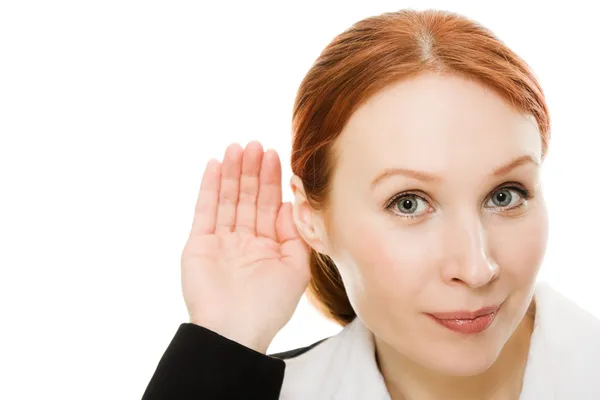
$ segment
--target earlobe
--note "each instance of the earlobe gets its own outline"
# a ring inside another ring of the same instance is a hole
[[[294,195],[293,208],[293,216],[294,222],[300,235],[306,243],[316,251],[320,253],[326,254],[326,235],[323,228],[322,219],[318,212],[310,205],[305,194],[303,183],[298,176],[294,175],[290,181],[291,188]]]

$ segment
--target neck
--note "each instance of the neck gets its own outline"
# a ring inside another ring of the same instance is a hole
[[[530,340],[533,329],[535,305],[532,301],[532,306],[502,350],[500,354],[492,366],[480,374],[472,376],[462,377],[443,375],[437,372],[426,369],[391,351],[377,352],[377,360],[392,400],[410,400],[414,399],[425,400],[442,399],[446,400],[455,399],[518,399],[522,386],[529,349]],[[377,349],[384,348],[375,338]]]

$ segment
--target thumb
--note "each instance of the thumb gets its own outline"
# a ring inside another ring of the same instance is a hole
[[[276,223],[276,229],[278,240],[281,245],[281,252],[284,257],[292,259],[294,264],[299,264],[308,271],[310,251],[310,247],[308,245],[301,237],[297,229],[293,219],[292,206],[290,202],[284,202],[280,208]]]
[[[288,241],[300,239],[300,237],[293,219],[292,206],[290,202],[286,202],[281,205],[278,213],[276,223],[276,232],[279,243],[283,244]]]

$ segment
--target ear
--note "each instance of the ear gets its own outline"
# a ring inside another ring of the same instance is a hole
[[[293,175],[290,181],[291,190],[294,195],[293,208],[293,216],[294,222],[299,233],[305,242],[317,252],[327,255],[327,238],[323,216],[310,205],[307,198],[302,181],[297,175]]]

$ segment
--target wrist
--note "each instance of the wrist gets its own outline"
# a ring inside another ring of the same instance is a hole
[[[243,346],[263,354],[266,354],[272,340],[268,340],[261,336],[254,334],[251,332],[244,332],[225,329],[215,327],[208,324],[193,320],[190,320],[190,323],[197,325],[210,330],[219,335],[237,343]]]

